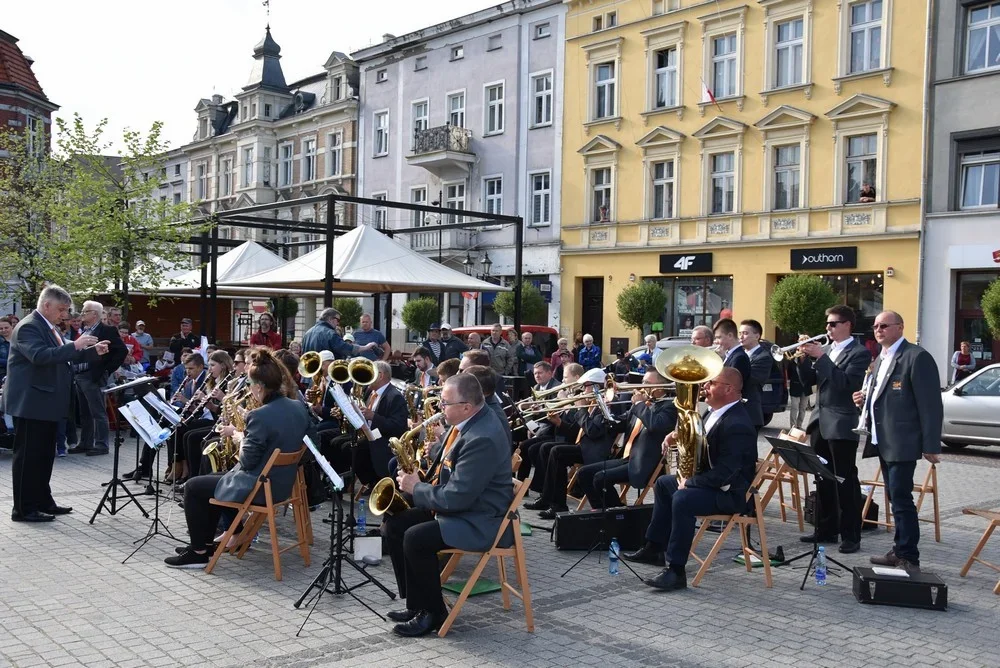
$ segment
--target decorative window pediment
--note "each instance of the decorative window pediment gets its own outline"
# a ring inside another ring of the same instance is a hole
[[[873,118],[879,116],[885,117],[896,105],[890,101],[870,95],[858,93],[824,114],[836,124],[837,122],[859,118]]]
[[[596,136],[581,148],[577,152],[586,157],[613,154],[617,152],[621,147],[619,143],[610,138],[602,134]]]
[[[718,138],[735,138],[743,135],[747,126],[740,122],[724,117],[718,117],[713,119],[697,130],[692,136],[702,141]]]
[[[641,138],[636,143],[637,146],[644,149],[666,146],[674,146],[680,143],[685,138],[684,134],[661,125],[656,127]]]
[[[755,126],[764,132],[775,130],[791,129],[792,128],[801,129],[811,124],[816,119],[815,115],[803,110],[787,105],[782,105],[756,122]]]

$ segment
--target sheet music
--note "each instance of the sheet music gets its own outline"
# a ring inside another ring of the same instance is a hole
[[[340,491],[344,490],[344,481],[331,466],[326,458],[322,455],[309,437],[305,436],[303,440],[305,444],[313,454],[317,462],[329,479],[335,490]]]
[[[333,390],[333,395],[336,402],[345,418],[354,429],[359,430],[363,433],[369,441],[377,440],[378,436],[374,434],[368,425],[367,421],[357,409],[354,403],[344,390],[341,384],[335,384]]]
[[[134,400],[117,409],[135,430],[146,444],[151,448],[156,449],[165,439],[161,438],[162,434],[169,431],[160,427],[139,400]]]
[[[156,391],[149,391],[142,399],[152,406],[174,427],[181,422],[181,417],[173,407],[165,402]]]

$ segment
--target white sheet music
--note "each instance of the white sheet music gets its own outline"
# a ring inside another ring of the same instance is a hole
[[[139,400],[134,400],[118,408],[120,412],[148,446],[155,449],[164,441],[162,437],[164,432],[169,433],[166,429],[161,428]]]
[[[175,409],[161,398],[158,393],[152,391],[144,395],[143,399],[163,416],[173,427],[180,423],[181,418]]]
[[[326,458],[322,455],[309,437],[305,436],[303,440],[305,444],[313,454],[316,460],[336,490],[340,491],[344,489],[344,481],[331,466]]]
[[[379,437],[374,434],[368,425],[367,421],[358,410],[354,403],[344,390],[341,384],[334,384],[333,393],[334,398],[345,418],[354,429],[362,431],[369,441],[377,440]]]

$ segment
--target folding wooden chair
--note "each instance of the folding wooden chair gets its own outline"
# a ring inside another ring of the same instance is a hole
[[[755,513],[753,517],[745,513],[729,515],[719,515],[698,516],[702,523],[693,540],[690,555],[700,566],[691,585],[697,587],[721,549],[727,537],[734,526],[739,527],[743,556],[747,573],[752,571],[752,556],[760,559],[763,565],[766,588],[772,588],[772,575],[767,543],[761,499],[755,488],[751,487],[746,496],[748,504],[752,496]],[[697,555],[696,550],[712,521],[726,521],[725,526],[704,560]],[[749,541],[749,528],[755,526],[759,529],[761,547],[759,553],[751,548]]]
[[[299,484],[298,477],[302,476],[301,469],[297,473],[297,479],[288,498],[275,503],[272,495],[270,473],[272,467],[297,466],[305,451],[303,446],[298,452],[286,454],[277,449],[272,452],[254,487],[243,502],[227,502],[211,499],[211,504],[235,509],[236,515],[224,534],[209,563],[205,569],[205,573],[211,573],[223,553],[227,551],[242,559],[266,520],[269,526],[272,557],[276,581],[281,581],[281,554],[298,546],[306,567],[310,566],[310,551],[311,529],[305,525],[308,513],[304,482]],[[281,549],[278,539],[275,510],[284,506],[292,506],[297,542]],[[256,505],[252,501],[262,488],[265,496],[265,505]],[[242,520],[243,528],[237,536],[236,531]]]
[[[993,533],[1000,525],[1000,511],[969,508],[964,508],[962,512],[965,514],[978,516],[988,520],[990,522],[979,541],[966,562],[960,572],[960,577],[965,577],[969,571],[973,563],[977,562],[988,567],[995,571],[1000,572],[1000,566],[987,561],[979,556]],[[993,590],[994,594],[1000,595],[1000,581],[999,579]]]
[[[886,484],[881,479],[881,469],[877,469],[875,477],[871,480],[861,481],[861,486],[870,486],[862,511],[863,524],[872,524],[885,527],[887,532],[893,530],[894,526]],[[924,500],[927,495],[932,496],[933,506],[933,518],[917,518],[920,522],[934,523],[935,542],[941,542],[940,519],[940,514],[936,465],[932,463],[925,476],[922,484],[914,484],[913,492],[920,493],[915,504],[918,516]],[[875,493],[875,488],[882,487],[885,513],[885,520],[867,520],[867,514]]]
[[[643,504],[645,498],[659,477],[666,472],[666,461],[662,456],[644,487],[639,493],[632,506],[638,506]],[[621,491],[619,497],[622,504],[627,504],[627,495],[630,489],[630,485],[626,483],[621,486]]]
[[[514,498],[508,509],[490,549],[485,552],[473,552],[456,549],[442,550],[439,554],[451,555],[441,574],[441,582],[443,586],[448,581],[456,569],[462,557],[466,555],[477,555],[478,560],[461,593],[451,608],[437,635],[444,637],[450,629],[488,562],[495,557],[497,561],[504,609],[509,610],[511,606],[510,593],[521,600],[524,606],[527,628],[529,632],[534,632],[534,620],[522,538],[520,530],[520,522],[517,510],[530,484],[530,479],[519,482],[516,478],[513,482],[514,488]],[[506,559],[513,559],[516,577],[521,590],[519,591],[506,579]],[[497,547],[508,526],[512,528],[514,543],[510,548]]]
[[[761,504],[764,510],[777,491],[779,503],[779,512],[782,522],[787,522],[786,511],[791,510],[796,514],[799,530],[804,532],[804,509],[803,498],[808,496],[809,487],[807,474],[791,469],[783,460],[775,449],[771,448],[769,452],[758,465],[758,473],[753,485],[759,489],[765,480],[769,482],[767,489],[761,496]],[[784,489],[785,484],[790,485],[790,503],[785,502]],[[799,486],[800,481],[804,483],[806,492],[804,497]]]

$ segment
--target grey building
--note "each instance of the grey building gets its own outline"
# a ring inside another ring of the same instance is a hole
[[[524,217],[524,274],[550,296],[549,324],[559,327],[559,184],[561,177],[561,99],[565,6],[557,0],[516,0],[401,36],[386,35],[382,42],[351,54],[360,73],[358,191],[366,197],[517,215]],[[395,229],[425,225],[429,231],[399,236],[409,246],[459,270],[471,261],[480,272],[488,253],[491,275],[505,281],[514,277],[514,227],[433,232],[438,218],[389,208],[372,212],[366,222]],[[498,320],[490,306],[491,295],[445,295],[442,317],[454,326]],[[395,296],[392,310],[398,314],[407,296]],[[392,328],[401,332],[405,328],[397,315]],[[443,223],[456,222],[447,216]]]
[[[980,296],[990,281],[1000,278],[1000,249],[998,194],[1000,187],[1000,0],[973,2],[962,0],[942,0],[934,4],[932,59],[930,63],[928,103],[929,141],[927,196],[918,328],[921,343],[934,355],[942,374],[942,383],[951,378],[950,360],[960,341],[968,340],[980,366],[998,361],[1000,347],[988,330],[980,306]]]

